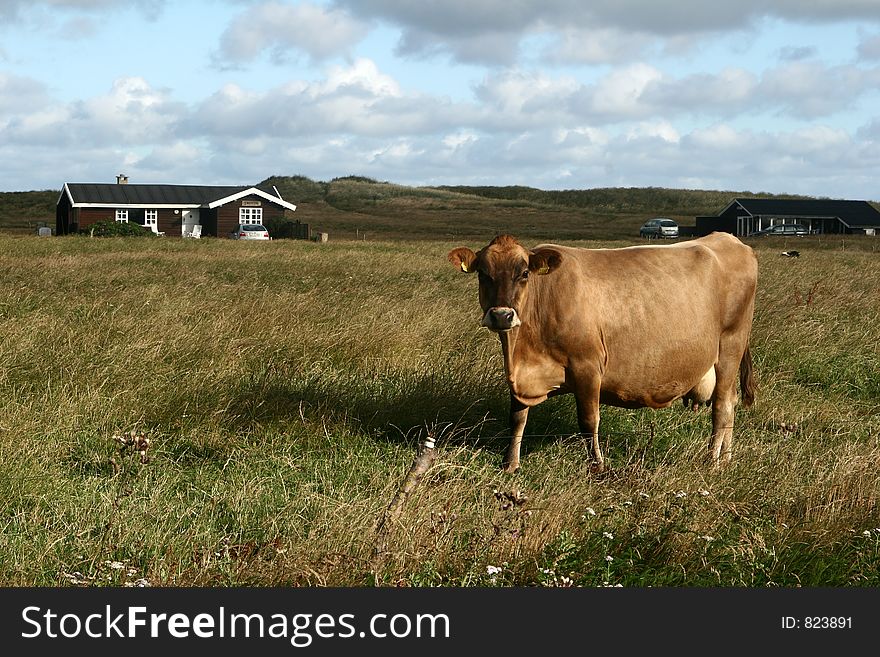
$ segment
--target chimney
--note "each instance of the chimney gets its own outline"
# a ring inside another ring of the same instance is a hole
[[[117,184],[124,185],[124,184],[128,184],[128,176],[124,174],[119,174],[116,176],[117,182]]]

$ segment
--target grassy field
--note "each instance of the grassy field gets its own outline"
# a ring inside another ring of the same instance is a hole
[[[452,270],[444,256],[454,245],[483,246],[489,226],[435,240],[236,243],[225,240],[43,238],[0,234],[0,584],[51,586],[407,585],[412,586],[713,586],[880,585],[880,256],[871,238],[759,243],[760,279],[752,347],[759,384],[756,407],[738,411],[733,464],[715,473],[701,464],[710,425],[708,412],[603,409],[603,437],[612,469],[608,477],[590,475],[585,444],[569,436],[578,430],[571,396],[553,399],[532,410],[518,475],[500,473],[508,403],[497,339],[480,327],[475,281]],[[376,557],[377,524],[397,493],[422,437],[430,429],[438,438],[437,459],[384,537],[388,551]],[[782,248],[799,248],[798,260],[779,257]],[[592,246],[624,245],[620,242],[572,242]]]

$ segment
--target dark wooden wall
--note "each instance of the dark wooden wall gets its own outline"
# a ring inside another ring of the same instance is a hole
[[[202,236],[228,237],[239,222],[239,210],[243,206],[242,201],[259,202],[263,213],[263,222],[273,219],[284,220],[286,209],[254,194],[214,209],[200,208],[199,221],[203,228]],[[79,230],[83,230],[100,221],[115,221],[116,208],[72,208],[63,200],[56,213],[56,234],[74,233]],[[169,236],[177,237],[181,236],[182,214],[171,208],[158,208],[157,230]],[[131,208],[129,212],[129,222],[143,225],[145,220],[145,209]]]
[[[235,228],[239,223],[239,211],[242,206],[242,201],[256,201],[260,202],[263,213],[263,221],[264,223],[271,218],[283,219],[285,215],[285,208],[273,204],[258,196],[252,195],[224,205],[216,209],[217,213],[217,235],[221,237],[227,237]]]

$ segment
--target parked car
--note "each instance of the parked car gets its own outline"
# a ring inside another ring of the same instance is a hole
[[[640,228],[640,237],[677,238],[679,235],[679,227],[677,223],[670,219],[661,217],[649,220]]]
[[[802,224],[777,224],[751,233],[746,237],[757,237],[778,235],[787,236],[802,236],[810,234],[810,230]]]
[[[261,224],[239,224],[230,234],[230,238],[244,240],[271,240],[270,235],[266,227]]]

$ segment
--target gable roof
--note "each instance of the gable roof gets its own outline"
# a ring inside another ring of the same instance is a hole
[[[143,207],[147,208],[164,207],[206,207],[213,208],[249,195],[256,195],[290,210],[295,210],[296,206],[255,187],[249,186],[212,186],[188,185],[89,183],[65,183],[62,196],[66,195],[73,207]]]
[[[759,215],[785,217],[811,217],[838,218],[849,226],[880,226],[880,212],[866,201],[850,200],[777,199],[755,198],[735,198],[725,211],[733,205],[737,205],[750,215],[755,216]]]

